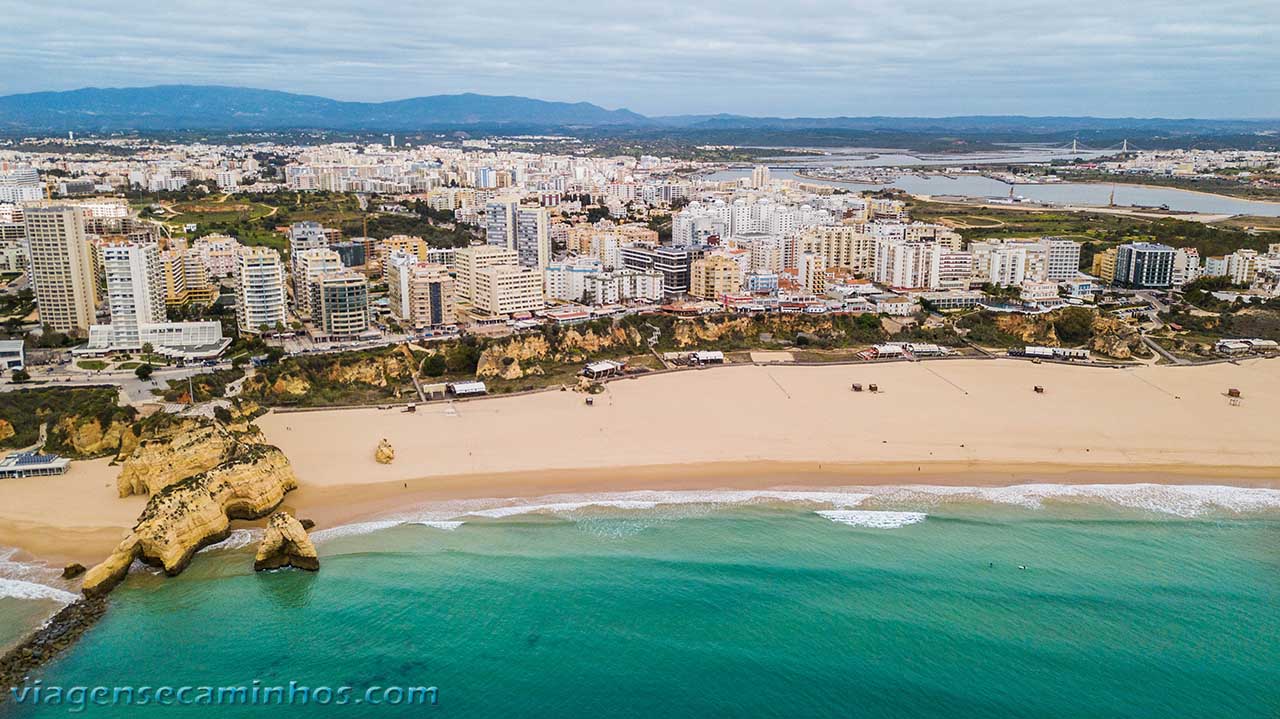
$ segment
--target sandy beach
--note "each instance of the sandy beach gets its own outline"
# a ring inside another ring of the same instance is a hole
[[[1096,368],[1012,361],[961,361],[829,366],[730,366],[611,382],[590,407],[581,393],[557,392],[421,406],[416,413],[371,409],[271,413],[257,420],[269,440],[287,452],[302,485],[286,499],[286,507],[327,527],[443,500],[638,490],[749,489],[887,484],[1000,485],[1031,483],[1180,483],[1280,487],[1279,362],[1258,360],[1198,367]],[[101,460],[75,463],[66,477],[0,481],[0,546],[15,546],[51,561],[97,561],[132,524],[143,504],[142,498],[118,499],[113,486],[117,469]],[[373,451],[382,437],[393,443],[397,458],[388,466],[374,462]],[[850,391],[853,382],[880,385],[880,393]],[[1227,388],[1239,388],[1244,399],[1235,406],[1226,397]]]
[[[14,547],[54,564],[76,561],[86,564],[99,561],[127,532],[147,502],[145,497],[118,498],[116,480],[119,468],[111,465],[109,457],[95,460],[72,462],[70,470],[62,476],[0,480],[0,547]]]

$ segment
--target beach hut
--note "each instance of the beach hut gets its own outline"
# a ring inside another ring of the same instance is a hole
[[[1237,388],[1229,388],[1227,392],[1228,397],[1237,399],[1241,397],[1241,391]]]
[[[1034,392],[1039,394],[1043,394],[1045,392],[1045,388],[1044,387],[1039,385],[1035,385],[1034,388]]]
[[[869,387],[869,391],[873,393],[878,393],[879,389],[877,384],[870,384]]]
[[[593,406],[594,404],[594,398],[592,397],[587,397],[585,400],[585,404],[588,406]]]
[[[853,383],[851,389],[855,392],[863,392],[863,385],[860,383]]]

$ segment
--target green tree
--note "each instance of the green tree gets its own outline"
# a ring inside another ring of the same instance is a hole
[[[153,366],[149,363],[144,363],[135,368],[135,375],[141,380],[148,380],[151,376],[154,370]]]
[[[423,372],[426,376],[433,377],[439,377],[445,374],[448,368],[447,362],[444,356],[440,354],[433,354],[426,359],[423,364]]]
[[[12,372],[11,377],[12,381],[16,383],[25,382],[30,380],[30,374],[26,371],[22,369],[17,369]]]
[[[1064,345],[1078,345],[1087,342],[1093,336],[1092,325],[1094,314],[1092,310],[1080,307],[1073,307],[1062,310],[1053,322],[1056,333]]]

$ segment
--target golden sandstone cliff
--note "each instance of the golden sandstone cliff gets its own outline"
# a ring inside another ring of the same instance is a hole
[[[182,479],[210,470],[230,459],[238,441],[226,427],[212,422],[189,421],[159,436],[140,440],[132,452],[125,457],[123,467],[117,481],[119,496],[124,497],[136,494],[153,494]]]
[[[261,518],[276,510],[288,492],[298,487],[296,477],[287,457],[278,448],[260,442],[256,431],[234,433],[219,423],[196,420],[163,429],[164,437],[148,439],[131,453],[122,470],[119,488],[122,496],[135,492],[147,492],[152,495],[133,530],[106,559],[86,573],[82,589],[90,596],[106,593],[124,578],[135,558],[162,569],[171,576],[182,571],[196,552],[229,536],[231,520]]]
[[[260,571],[288,567],[292,567],[309,571],[318,571],[319,561],[315,547],[301,522],[286,512],[280,511],[270,516],[265,535],[257,552],[254,565],[255,571]]]
[[[87,419],[78,417],[64,417],[51,429],[64,438],[64,443],[76,457],[93,457],[131,451],[139,441],[130,423],[121,419],[115,419],[104,426],[96,417]]]

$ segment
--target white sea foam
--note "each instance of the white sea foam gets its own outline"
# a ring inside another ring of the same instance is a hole
[[[43,584],[14,579],[0,578],[0,598],[8,598],[30,600],[49,600],[58,602],[65,605],[77,600],[78,596],[70,592]]]
[[[42,562],[32,562],[16,560],[18,550],[11,548],[0,548],[0,598],[51,600],[66,604],[78,599],[75,594],[66,590],[72,585],[61,578],[61,572]]]
[[[497,519],[530,514],[558,514],[569,513],[591,507],[636,510],[652,509],[657,506],[657,502],[645,501],[630,501],[602,499],[573,502],[567,502],[505,506],[469,512],[467,516],[474,516]]]
[[[1243,514],[1280,510],[1280,489],[1246,488],[1215,485],[1169,485],[1145,484],[1030,484],[1001,487],[969,487],[913,486],[893,488],[870,488],[875,501],[928,505],[950,500],[990,502],[1041,510],[1046,501],[1098,503],[1189,518],[1215,512],[1223,512]]]
[[[856,527],[882,529],[895,529],[924,521],[927,517],[926,513],[914,512],[859,510],[818,510],[816,514],[838,523]]]
[[[204,548],[200,552],[215,551],[228,551],[240,549],[255,543],[261,542],[264,532],[259,529],[236,529],[223,541]]]
[[[446,531],[452,531],[457,529],[466,523],[462,521],[425,520],[420,521],[408,522],[412,524],[429,527]]]
[[[361,535],[392,528],[405,523],[401,520],[382,520],[356,523],[338,526],[313,532],[310,536],[314,544],[337,538]]]
[[[447,501],[376,520],[345,525],[314,532],[311,537],[318,543],[332,539],[371,533],[407,524],[455,530],[467,517],[498,520],[527,515],[550,515],[578,522],[596,521],[613,514],[647,514],[676,520],[725,506],[779,503],[818,506],[826,518],[860,526],[903,526],[920,521],[929,509],[949,502],[984,502],[1040,510],[1046,501],[1105,504],[1189,518],[1215,512],[1250,513],[1280,510],[1280,490],[1204,485],[1112,484],[1027,484],[1002,487],[948,486],[921,485],[848,487],[825,490],[725,490],[641,491],[589,494],[558,494],[525,499],[479,499]]]
[[[775,502],[820,504],[835,507],[856,507],[872,495],[862,492],[824,491],[751,490],[745,491],[716,490],[712,491],[640,491],[600,495],[547,497],[542,499],[559,499],[563,501],[540,501],[469,510],[466,515],[498,519],[528,514],[569,514],[588,508],[631,510],[650,510],[664,506],[687,505],[731,505]]]

